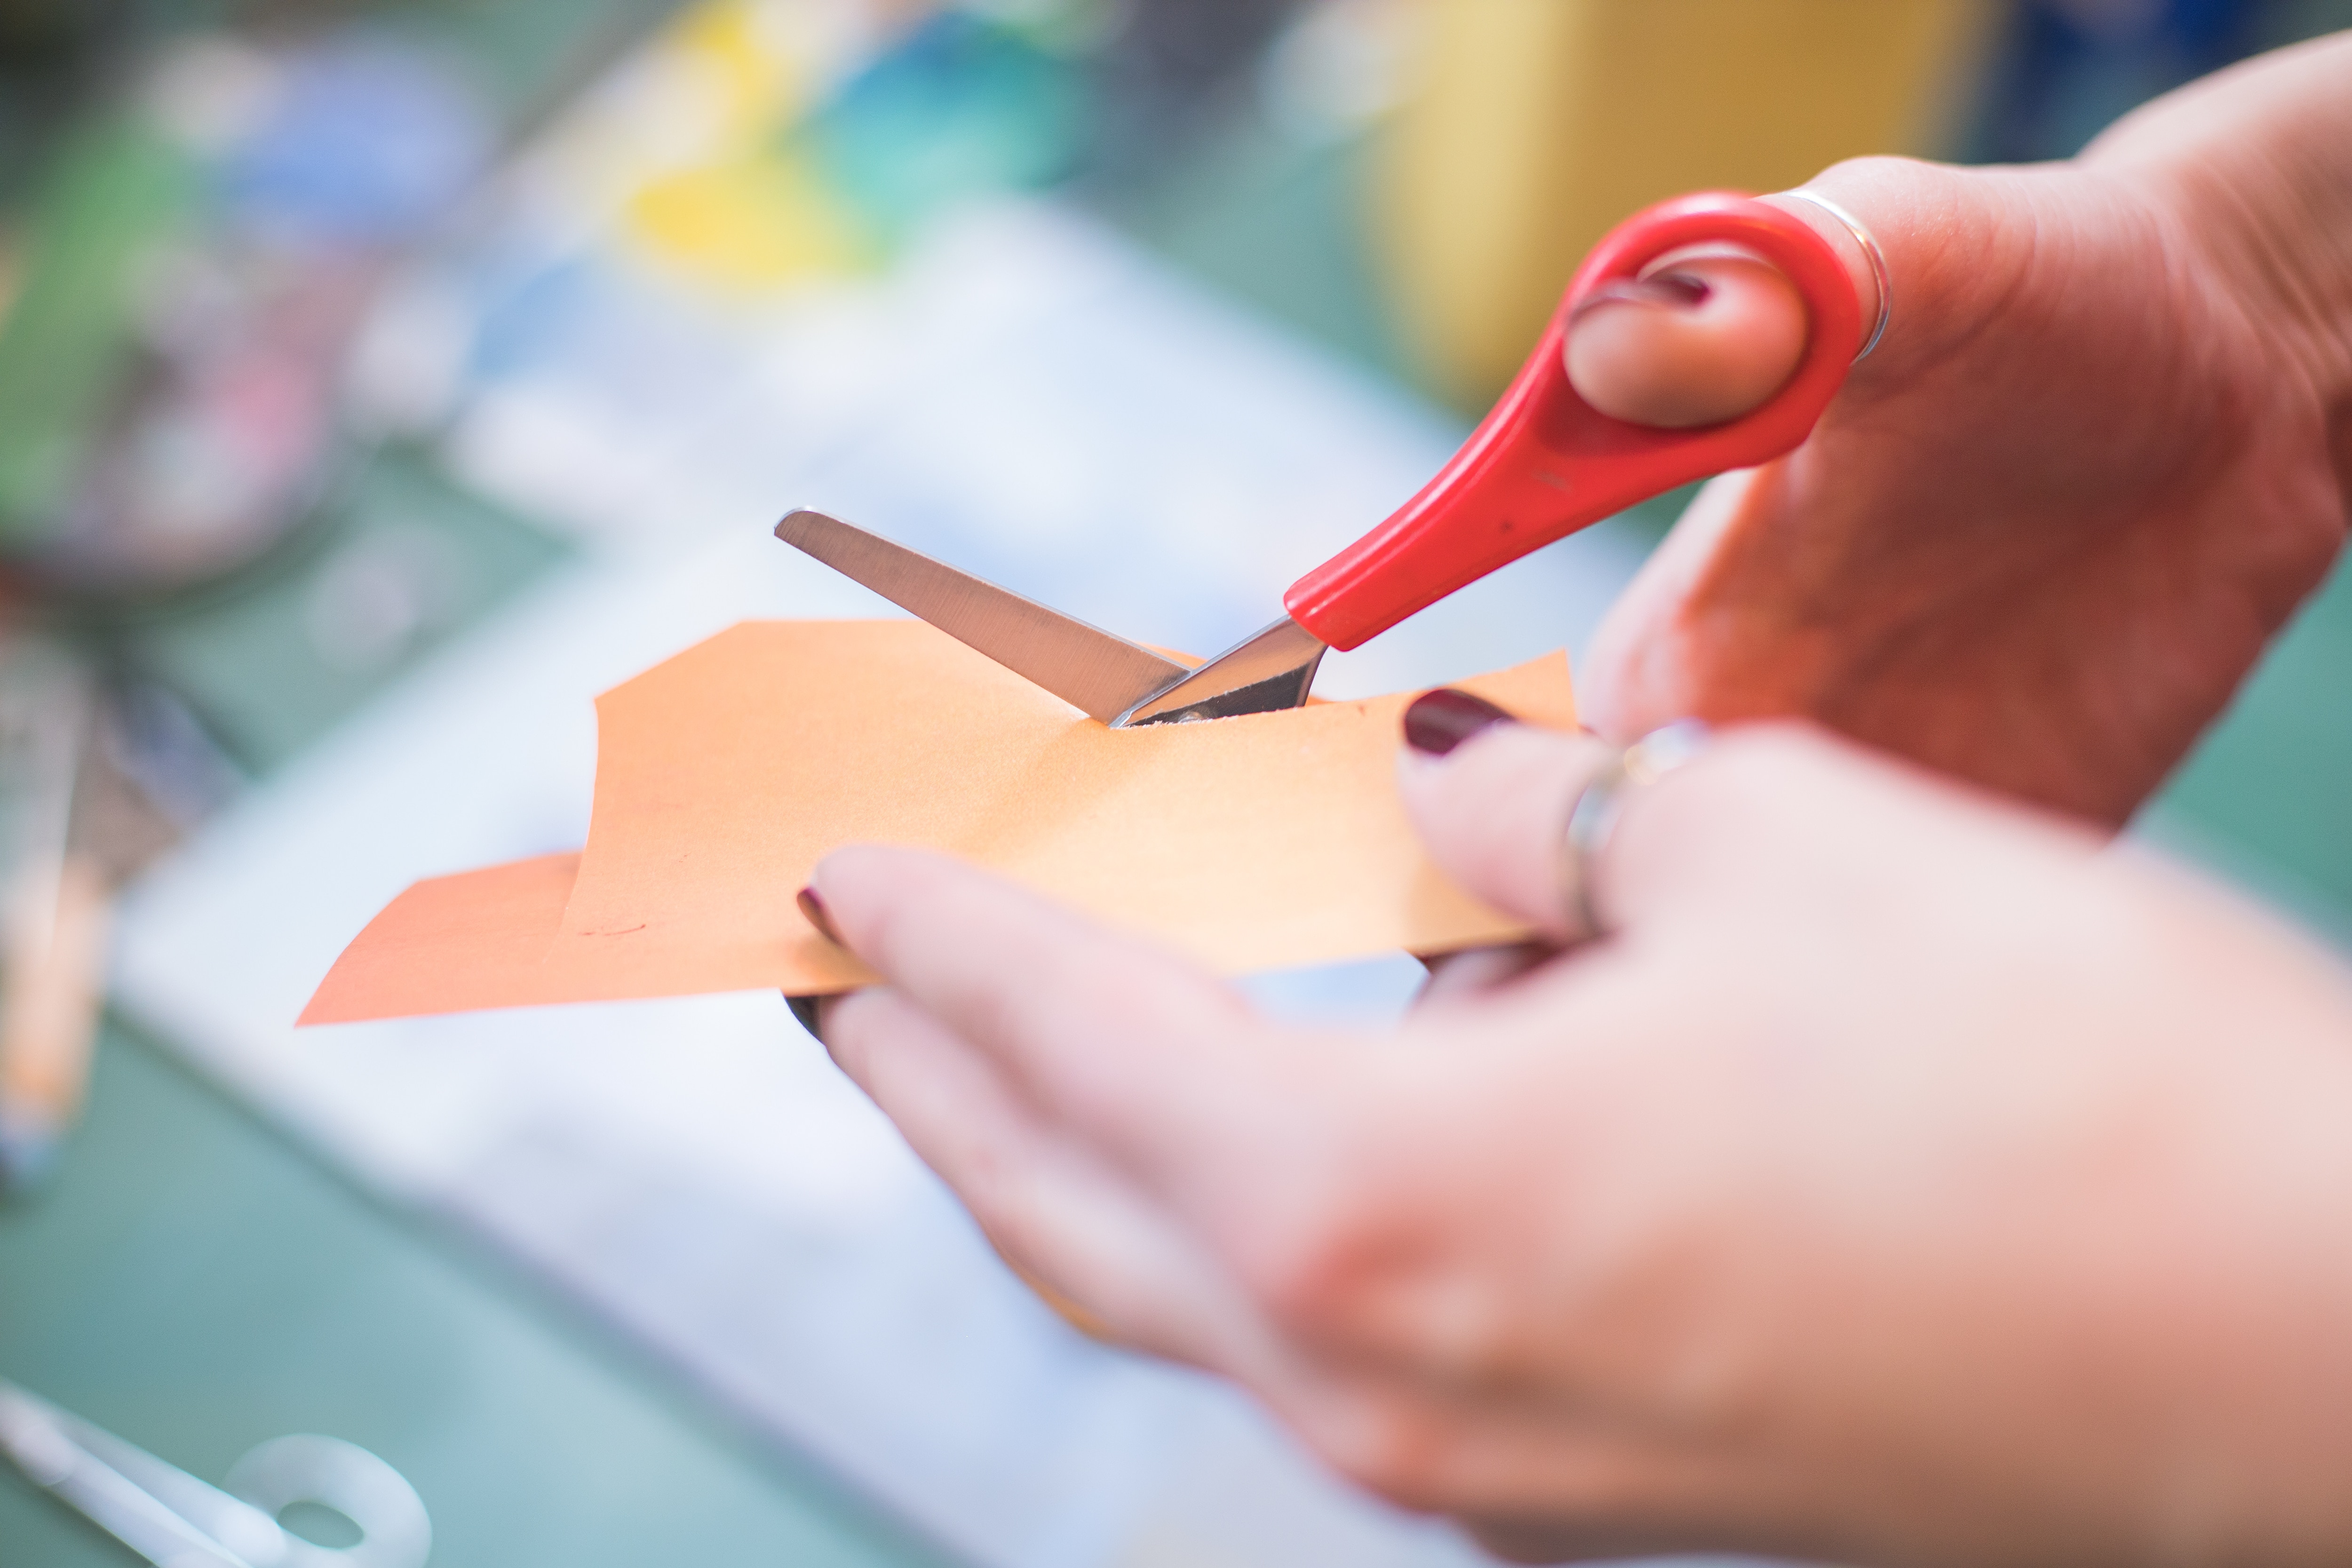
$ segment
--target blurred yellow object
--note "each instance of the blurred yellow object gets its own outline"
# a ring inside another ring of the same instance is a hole
[[[782,25],[775,7],[751,0],[716,0],[694,8],[677,26],[671,38],[681,67],[698,70],[710,126],[722,136],[740,139],[764,134],[781,110],[788,109],[805,89],[806,68],[800,58],[799,40]]]
[[[1797,184],[1836,160],[1864,153],[1935,152],[1974,81],[1998,6],[1994,0],[1422,0],[1419,77],[1384,148],[1377,220],[1393,290],[1409,336],[1440,387],[1470,404],[1486,402],[1507,382],[1544,328],[1579,260],[1615,223],[1650,204],[1686,191],[1720,187],[1764,193]]]
[[[692,169],[656,181],[639,192],[627,208],[633,235],[671,266],[715,286],[754,292],[811,277],[848,275],[870,268],[877,258],[835,193],[789,149],[752,152],[731,162]]]
[[[16,302],[21,286],[23,273],[20,252],[13,236],[0,230],[0,328],[4,328]]]
[[[55,900],[35,911],[37,921],[14,922],[5,947],[5,988],[0,991],[0,1184],[13,1194],[36,1185],[47,1175],[83,1100],[102,999],[112,902],[104,877],[91,859],[75,854],[53,868],[46,889]]]
[[[81,1101],[103,988],[110,896],[101,868],[72,846],[73,819],[95,717],[95,680],[88,666],[58,644],[34,637],[12,637],[0,646],[0,1190],[14,1194],[36,1186],[47,1174]]]
[[[789,132],[890,38],[936,8],[935,0],[706,0],[690,7],[610,87],[572,117],[539,156],[562,186],[587,207],[609,213],[635,255],[697,284],[756,295],[813,279],[858,274],[876,265],[875,246],[827,181],[790,143]]]

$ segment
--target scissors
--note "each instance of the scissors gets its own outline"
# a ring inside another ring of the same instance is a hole
[[[383,1460],[347,1442],[316,1436],[289,1436],[263,1444],[237,1461],[221,1490],[0,1379],[0,1450],[28,1479],[99,1525],[147,1561],[169,1568],[425,1568],[432,1544],[429,1518],[415,1490]],[[320,1547],[281,1526],[278,1514],[299,1502],[340,1512],[360,1530],[360,1541],[346,1548]]]
[[[1441,472],[1395,514],[1287,590],[1283,618],[1205,664],[1190,666],[1067,616],[820,512],[798,510],[779,523],[776,535],[1114,728],[1228,717],[1304,705],[1325,652],[1351,649],[1446,596],[1535,550],[1679,485],[1780,457],[1802,443],[1845,380],[1861,342],[1861,308],[1839,256],[1807,223],[1765,202],[1730,193],[1697,193],[1641,212],[1608,236],[1580,268],[1542,339],[1500,402]],[[1576,310],[1601,288],[1638,278],[1657,262],[1696,247],[1734,247],[1776,265],[1796,287],[1810,314],[1808,350],[1789,380],[1764,405],[1736,420],[1693,430],[1664,430],[1603,416],[1575,392],[1562,352]]]

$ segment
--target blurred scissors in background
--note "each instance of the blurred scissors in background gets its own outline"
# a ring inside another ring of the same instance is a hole
[[[1580,269],[1549,329],[1504,398],[1438,476],[1389,520],[1290,587],[1281,620],[1201,667],[1182,664],[814,510],[795,510],[776,528],[778,536],[1112,727],[1226,717],[1304,705],[1325,652],[1351,649],[1488,574],[1570,533],[1685,483],[1768,461],[1801,445],[1844,381],[1862,344],[1860,310],[1844,263],[1811,226],[1777,206],[1742,195],[1713,192],[1678,198],[1637,215],[1605,238]],[[1567,372],[1563,345],[1577,311],[1598,289],[1633,279],[1680,253],[1728,246],[1776,265],[1798,289],[1810,314],[1808,349],[1788,382],[1758,410],[1719,425],[1685,431],[1637,426],[1602,416],[1578,395]]]
[[[27,1479],[109,1532],[149,1562],[168,1568],[423,1568],[430,1553],[431,1524],[422,1501],[407,1481],[382,1459],[347,1442],[316,1436],[290,1436],[262,1444],[232,1467],[224,1491],[0,1379],[0,1450]],[[299,1503],[339,1512],[359,1530],[360,1539],[349,1547],[320,1547],[280,1525],[278,1515]]]

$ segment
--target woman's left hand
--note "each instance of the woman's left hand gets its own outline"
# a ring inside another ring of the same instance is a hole
[[[1701,1548],[1924,1563],[2332,1563],[2352,1548],[2352,985],[2326,958],[2254,913],[2160,867],[1800,726],[1730,732],[1702,758],[1633,797],[1599,872],[1615,935],[1484,987],[1454,984],[1387,1035],[1277,1027],[1194,967],[947,859],[902,850],[843,851],[815,879],[832,923],[889,984],[827,1005],[825,1041],[1014,1262],[1130,1344],[1218,1371],[1248,1386],[1336,1468],[1402,1504],[1458,1517],[1492,1547],[1529,1560]],[[1442,760],[1409,759],[1402,787],[1440,862],[1488,900],[1558,932],[1557,839],[1568,801],[1606,753],[1594,742],[1502,724]]]

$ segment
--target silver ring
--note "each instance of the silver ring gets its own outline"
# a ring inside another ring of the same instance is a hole
[[[1594,898],[1595,868],[1617,827],[1631,793],[1648,786],[1698,757],[1711,742],[1711,729],[1701,721],[1686,720],[1664,726],[1626,749],[1584,784],[1570,805],[1563,831],[1559,871],[1560,892],[1570,921],[1572,941],[1586,941],[1608,931]]]
[[[1879,308],[1876,324],[1855,357],[1854,364],[1869,357],[1885,335],[1891,321],[1893,300],[1890,269],[1883,249],[1873,233],[1844,207],[1810,190],[1801,188],[1782,193],[1783,196],[1811,204],[1832,216],[1850,232],[1865,253],[1870,263],[1878,293]]]

